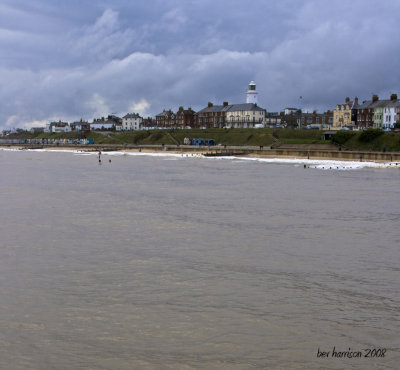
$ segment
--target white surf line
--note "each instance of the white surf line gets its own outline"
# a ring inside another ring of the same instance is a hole
[[[264,163],[304,165],[308,168],[326,170],[355,170],[365,168],[400,168],[400,162],[372,162],[364,161],[362,162],[356,161],[319,160],[295,158],[273,158],[251,157],[229,156],[205,156],[201,154],[193,153],[184,153],[152,152],[137,152],[115,151],[100,152],[106,156],[144,156],[174,159],[191,158],[200,158],[212,160],[227,160],[254,161]],[[69,149],[27,149],[5,148],[0,148],[0,150],[9,151],[49,152],[66,153],[72,153],[75,155],[89,155],[98,156],[98,151],[89,151]]]
[[[185,153],[179,154],[180,153],[156,152],[127,152],[119,151],[111,152],[113,151],[109,151],[107,152],[101,153],[105,155],[118,156],[148,156],[152,157],[181,158],[207,158],[202,155],[200,154]]]
[[[355,170],[365,168],[400,168],[400,162],[370,162],[366,161],[361,162],[357,161],[349,161],[327,160],[320,160],[293,158],[262,158],[234,157],[237,159],[244,160],[242,161],[250,160],[267,163],[290,164],[304,165],[308,168],[320,169],[325,170]]]
[[[353,170],[365,168],[396,168],[400,168],[400,162],[372,162],[364,161],[366,162],[348,161],[326,160],[318,160],[294,158],[267,158],[251,157],[229,156],[205,156],[201,154],[196,154],[186,153],[182,154],[172,153],[140,152],[105,152],[106,155],[118,155],[141,156],[164,157],[168,157],[177,159],[180,158],[201,158],[213,160],[229,160],[254,161],[264,163],[290,164],[299,165],[304,165],[308,168],[327,170]]]

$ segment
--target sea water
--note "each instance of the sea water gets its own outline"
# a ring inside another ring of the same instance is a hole
[[[0,151],[0,369],[320,369],[396,369],[400,361],[400,265],[400,186],[400,169],[367,167],[344,171],[319,169],[333,163],[302,162],[274,163],[256,160],[201,158],[190,156],[111,155],[104,152],[100,163],[96,154],[64,152]],[[352,167],[345,163],[336,163],[336,167]]]

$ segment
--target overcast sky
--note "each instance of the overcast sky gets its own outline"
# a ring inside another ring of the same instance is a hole
[[[298,107],[302,95],[302,109],[323,111],[332,108],[348,96],[368,100],[374,92],[383,99],[399,91],[400,73],[399,0],[239,0],[112,0],[0,0],[0,128],[42,126],[51,120],[90,120],[112,113],[122,115],[131,112],[154,116],[165,108],[176,110],[181,106],[200,110],[210,101],[216,104],[245,102],[246,85],[253,79],[257,85],[259,105],[269,111],[279,111],[287,107]]]

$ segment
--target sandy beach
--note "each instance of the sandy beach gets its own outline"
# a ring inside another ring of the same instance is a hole
[[[307,145],[283,146],[275,148],[252,146],[203,146],[181,145],[143,145],[121,144],[66,145],[20,144],[2,144],[0,148],[6,149],[29,150],[38,150],[40,149],[52,151],[54,150],[61,151],[108,152],[113,151],[131,153],[163,153],[186,154],[194,154],[214,156],[241,156],[263,158],[292,158],[328,160],[355,161],[390,162],[400,161],[400,152],[357,151],[343,150],[329,148],[324,145]]]
[[[68,152],[78,155],[89,155],[98,156],[100,151],[101,156],[143,156],[168,157],[177,159],[182,158],[202,158],[212,160],[231,160],[254,161],[266,163],[277,163],[284,164],[301,165],[305,168],[312,168],[328,170],[346,170],[366,168],[400,168],[400,153],[361,152],[349,151],[345,151],[292,149],[263,149],[251,147],[215,147],[163,146],[156,146],[124,147],[112,145],[72,146],[44,146],[28,147],[20,145],[13,145],[15,146],[0,147],[3,150],[7,150],[41,152]]]

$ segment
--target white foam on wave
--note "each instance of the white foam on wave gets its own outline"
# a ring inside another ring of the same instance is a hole
[[[254,161],[266,163],[287,164],[291,164],[304,165],[308,168],[318,169],[325,170],[355,170],[365,168],[396,168],[400,168],[400,162],[372,162],[364,161],[366,162],[350,161],[326,160],[311,159],[291,158],[268,158],[246,157],[232,157],[245,161]]]
[[[307,159],[297,158],[271,158],[251,157],[229,156],[205,156],[201,154],[191,153],[181,153],[183,154],[164,152],[135,152],[113,151],[107,151],[105,152],[101,152],[101,155],[108,156],[141,156],[165,158],[165,160],[169,160],[199,158],[210,160],[224,160],[247,161],[276,164],[291,164],[297,166],[302,165],[307,168],[323,170],[356,170],[366,168],[400,168],[400,162],[368,162],[328,160]],[[86,151],[69,149],[30,149],[24,150],[13,148],[0,148],[0,150],[9,151],[49,152],[68,153],[73,153],[74,155],[93,156],[98,156],[98,151]]]
[[[87,154],[92,152],[87,152],[78,150],[70,149],[72,150],[64,149],[22,149],[22,151],[35,152],[45,152],[64,153],[83,154]]]
[[[166,157],[177,159],[180,158],[202,158],[210,160],[225,160],[248,161],[253,161],[263,163],[288,164],[299,165],[304,165],[308,168],[324,170],[355,170],[365,168],[396,168],[396,166],[400,169],[400,162],[366,162],[348,161],[326,160],[319,160],[295,158],[269,158],[251,157],[229,156],[210,156],[210,157],[199,154],[187,154],[167,153],[133,152],[124,152],[122,155],[139,156]],[[107,152],[108,155],[121,155],[121,153],[122,152]]]
[[[180,159],[187,158],[206,158],[206,157],[200,154],[183,153],[181,154],[177,153],[159,152],[134,152],[111,151],[102,153],[102,155],[117,156],[134,156],[155,157],[164,158],[170,160]]]
[[[1,151],[19,151],[22,149],[14,148],[0,148]]]

